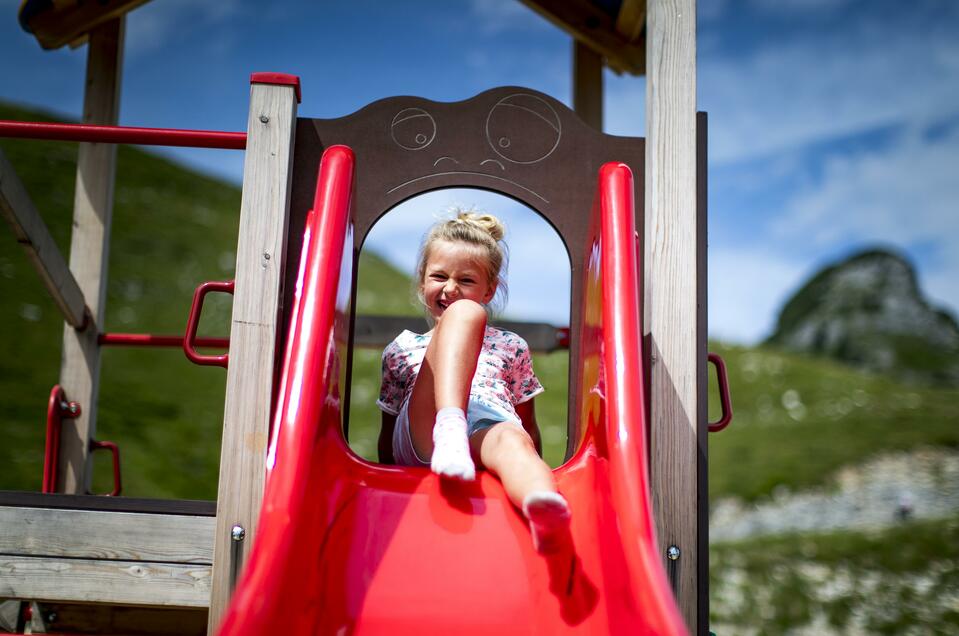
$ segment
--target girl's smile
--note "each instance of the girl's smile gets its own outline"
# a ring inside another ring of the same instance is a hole
[[[489,282],[487,268],[483,266],[482,257],[477,256],[477,250],[466,243],[439,240],[433,245],[425,269],[421,287],[423,301],[433,318],[437,319],[454,301],[468,299],[484,305],[491,300],[496,290],[496,285]]]

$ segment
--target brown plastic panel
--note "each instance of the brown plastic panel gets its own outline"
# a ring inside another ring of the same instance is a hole
[[[475,187],[505,194],[535,209],[556,229],[568,249],[571,263],[571,306],[578,307],[582,295],[581,276],[589,218],[599,167],[610,160],[628,164],[634,173],[638,235],[643,236],[643,188],[645,139],[604,135],[582,122],[571,109],[549,96],[521,87],[494,88],[462,102],[443,103],[415,97],[394,97],[378,101],[349,116],[336,119],[298,119],[295,146],[287,271],[296,274],[305,218],[312,201],[318,165],[324,148],[341,143],[353,148],[356,156],[356,189],[354,195],[354,273],[362,241],[376,221],[398,203],[425,192],[452,187]],[[293,281],[288,279],[284,294],[284,313],[292,306]],[[580,343],[570,343],[571,370],[575,369]],[[511,237],[510,250],[523,250],[522,238]],[[570,418],[570,440],[578,438]],[[569,414],[580,412],[577,404],[569,404]],[[570,395],[578,395],[577,387],[570,385]],[[571,324],[571,333],[577,333],[578,324]],[[580,312],[571,310],[574,322]],[[577,381],[571,372],[570,383]]]

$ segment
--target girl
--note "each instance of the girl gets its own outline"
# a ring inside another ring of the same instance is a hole
[[[517,334],[487,326],[487,307],[497,293],[506,294],[501,273],[504,259],[504,227],[496,217],[460,211],[453,219],[436,223],[428,232],[421,247],[415,282],[418,296],[434,329],[421,335],[404,330],[384,351],[381,394],[377,404],[384,414],[378,447],[381,461],[413,466],[427,466],[443,477],[473,481],[477,463],[499,477],[511,502],[520,509],[528,520],[536,550],[546,553],[557,548],[571,518],[567,501],[558,493],[551,469],[540,457],[541,443],[532,399],[544,390],[533,373],[528,345]]]

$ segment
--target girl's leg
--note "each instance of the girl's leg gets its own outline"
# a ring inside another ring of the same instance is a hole
[[[530,524],[534,545],[539,552],[551,552],[558,548],[569,524],[570,514],[568,503],[558,492],[553,474],[549,467],[539,456],[529,435],[514,423],[504,422],[479,432],[472,436],[470,442],[474,454],[486,468],[498,476],[511,502],[524,513]]]
[[[474,469],[467,444],[465,413],[472,380],[485,333],[487,316],[482,306],[470,300],[459,300],[448,307],[437,323],[410,398],[408,410],[412,443],[418,456],[431,459],[434,472],[469,479],[474,478]],[[434,441],[440,442],[440,456],[434,457]]]

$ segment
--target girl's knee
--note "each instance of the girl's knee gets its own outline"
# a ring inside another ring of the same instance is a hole
[[[501,455],[531,452],[535,455],[535,448],[529,435],[519,426],[511,422],[503,422],[491,428],[484,441],[484,447],[487,447],[488,451],[496,455]]]
[[[485,326],[487,319],[487,314],[483,305],[468,299],[461,299],[453,303],[444,311],[439,320],[439,325],[452,322],[476,324],[481,324]]]

